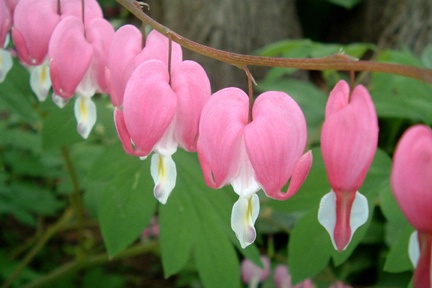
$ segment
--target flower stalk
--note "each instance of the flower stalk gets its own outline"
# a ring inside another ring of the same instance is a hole
[[[153,19],[136,6],[134,0],[116,0],[136,17],[145,23],[180,45],[185,48],[213,59],[221,61],[243,69],[246,66],[256,66],[279,67],[307,70],[316,70],[320,71],[327,70],[352,71],[361,71],[378,72],[394,74],[412,78],[432,84],[432,69],[428,69],[398,64],[359,60],[354,59],[346,55],[338,54],[320,58],[291,58],[269,57],[239,54],[221,50],[200,44],[182,36],[171,30]]]

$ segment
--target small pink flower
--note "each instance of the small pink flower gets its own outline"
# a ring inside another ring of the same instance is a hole
[[[146,44],[144,48],[142,46],[142,34],[135,26],[129,25],[125,25],[116,31],[111,44],[106,72],[106,77],[112,102],[115,107],[120,107],[123,102],[124,92],[129,79],[133,71],[146,60],[156,59],[162,61],[168,68],[168,39],[154,29],[150,32],[146,40]],[[171,66],[174,67],[182,61],[182,51],[180,46],[176,43],[172,43],[172,49]]]
[[[311,280],[312,279],[307,279],[304,281],[296,285],[292,285],[292,281],[291,276],[286,266],[280,264],[275,268],[274,273],[274,279],[275,287],[278,288],[311,288],[315,287],[315,286]]]
[[[176,177],[176,168],[171,156],[179,146],[188,151],[196,151],[196,143],[199,121],[202,109],[205,103],[210,96],[210,82],[204,70],[198,63],[191,61],[185,61],[173,67],[173,70],[169,73],[167,64],[159,60],[149,60],[144,62],[135,69],[128,82],[124,93],[123,110],[116,108],[114,117],[118,134],[126,152],[139,157],[146,157],[153,151],[157,152],[152,156],[151,171],[155,184],[154,195],[164,205],[175,185]]]
[[[413,261],[416,266],[414,277],[414,287],[430,287],[432,283],[431,254],[432,238],[432,134],[432,130],[428,127],[424,125],[416,125],[407,130],[401,138],[397,146],[393,159],[393,164],[391,176],[391,185],[396,199],[403,212],[409,221],[415,228],[418,232],[416,237],[412,237],[411,242],[418,240],[417,244],[419,256]],[[410,243],[410,250],[414,249],[414,243]],[[410,251],[410,256],[415,252]]]
[[[225,88],[212,95],[203,110],[201,118],[198,143],[198,154],[205,181],[211,188],[219,188],[230,183],[234,190],[239,196],[239,200],[235,203],[232,211],[231,224],[243,248],[251,244],[255,239],[256,234],[254,224],[259,213],[259,202],[258,197],[255,193],[262,187],[267,196],[279,200],[287,199],[296,193],[308,174],[312,161],[312,156],[310,152],[303,154],[306,144],[307,130],[304,116],[300,108],[294,100],[286,94],[281,92],[267,92],[260,95],[255,102],[253,108],[253,121],[248,124],[249,98],[242,90],[235,88]],[[287,182],[291,179],[287,192],[281,192],[282,188]]]
[[[110,23],[102,18],[96,18],[92,20],[84,26],[81,19],[73,16],[63,18],[57,26],[53,33],[50,41],[49,52],[51,60],[50,63],[50,74],[55,95],[68,99],[72,98],[76,93],[78,97],[75,103],[75,114],[78,124],[78,132],[83,138],[87,138],[96,121],[96,108],[94,104],[90,99],[96,92],[106,92],[108,88],[105,80],[106,58],[114,31]]]
[[[372,100],[366,88],[360,84],[351,93],[348,84],[343,80],[338,82],[331,92],[327,103],[325,119],[321,136],[321,146],[323,158],[332,191],[324,196],[321,201],[318,216],[318,220],[326,229],[330,235],[335,249],[341,251],[345,249],[351,240],[356,229],[367,221],[368,215],[368,208],[367,199],[357,191],[363,183],[376,151],[378,139],[378,120]]]
[[[73,0],[60,0],[60,8],[58,5],[59,0],[47,0],[43,1],[25,0],[20,0],[15,8],[14,19],[14,26],[12,30],[12,37],[19,56],[20,60],[31,66],[42,64],[46,59],[50,40],[53,32],[62,17],[70,16],[74,16],[81,19],[81,1]],[[95,0],[85,1],[86,7],[85,12],[86,16],[85,19],[87,23],[94,18],[102,18],[102,12],[100,7]]]
[[[244,259],[241,264],[241,271],[242,281],[247,284],[249,284],[249,287],[257,287],[258,283],[265,281],[268,277],[270,273],[270,261],[268,257],[264,255],[262,256],[261,257],[261,261],[263,265],[263,268],[256,266],[253,262],[248,259]]]

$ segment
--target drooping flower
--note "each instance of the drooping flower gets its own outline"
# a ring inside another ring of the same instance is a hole
[[[143,47],[142,34],[135,26],[129,25],[125,25],[116,31],[111,44],[106,72],[106,77],[112,102],[115,107],[120,107],[122,104],[126,85],[133,71],[142,63],[147,60],[156,59],[164,62],[168,68],[168,57],[169,53],[168,48],[169,46],[167,38],[155,30],[152,30],[147,37],[145,47]],[[173,67],[182,62],[182,51],[180,45],[172,43],[171,66]]]
[[[123,109],[116,108],[114,117],[117,131],[125,151],[130,154],[140,157],[146,157],[154,150],[151,162],[151,173],[155,182],[154,195],[164,205],[175,185],[176,179],[176,166],[170,155],[176,152],[177,145],[191,152],[196,151],[196,141],[200,116],[203,107],[210,95],[210,82],[204,70],[198,63],[191,61],[184,61],[173,67],[170,74],[166,63],[159,60],[148,60],[139,65],[132,73],[125,89],[123,104]]]
[[[414,254],[418,255],[413,262],[416,267],[414,275],[414,287],[432,287],[431,251],[432,247],[432,138],[432,130],[428,127],[424,125],[415,125],[406,131],[401,138],[397,146],[393,159],[393,163],[391,175],[391,185],[396,199],[401,209],[411,224],[418,232],[411,237],[410,250],[410,255]],[[418,248],[417,252],[412,250]]]
[[[258,287],[258,284],[266,280],[270,273],[270,260],[266,255],[261,256],[261,260],[263,267],[259,267],[252,262],[248,258],[243,260],[240,267],[242,280],[245,283],[251,288]]]
[[[348,84],[344,81],[339,81],[331,92],[326,106],[325,121],[322,129],[321,140],[322,154],[328,177],[332,190],[322,198],[318,214],[318,220],[328,231],[335,249],[342,251],[347,247],[356,229],[367,221],[368,215],[368,208],[367,199],[357,191],[363,183],[376,151],[378,138],[378,120],[372,100],[366,88],[360,84],[351,93]]]
[[[253,121],[248,124],[249,98],[242,90],[235,88],[226,88],[215,93],[207,103],[203,110],[200,124],[198,144],[198,154],[205,181],[211,188],[219,188],[230,183],[235,191],[240,197],[233,207],[231,221],[231,225],[243,248],[254,242],[256,235],[254,224],[259,213],[259,201],[256,192],[262,188],[268,197],[280,200],[285,200],[295,194],[305,179],[310,169],[312,161],[312,152],[303,153],[306,145],[307,129],[304,116],[300,108],[294,100],[286,94],[281,92],[267,92],[260,95],[254,104],[252,113]],[[291,179],[287,192],[281,192],[282,187]]]
[[[76,94],[78,95],[75,106],[75,113],[78,124],[78,132],[83,138],[87,138],[92,128],[96,121],[96,109],[94,104],[90,98],[97,92],[107,92],[107,84],[105,80],[106,59],[114,32],[113,28],[109,22],[101,18],[95,18],[85,25],[76,17],[70,16],[64,18],[57,26],[52,35],[49,48],[50,62],[50,72],[54,93],[62,98],[69,99]]]
[[[76,0],[48,0],[44,1],[20,0],[15,8],[14,19],[14,26],[12,30],[12,38],[18,53],[19,59],[31,69],[31,86],[39,101],[45,101],[51,86],[51,81],[49,77],[49,64],[48,54],[50,39],[56,27],[62,19],[69,16],[73,16],[82,19],[82,1]],[[85,23],[89,23],[93,18],[102,18],[102,11],[96,0],[85,0],[85,15],[84,19]]]
[[[7,45],[8,39],[8,34],[11,27],[12,22],[12,18],[9,9],[3,1],[0,1],[0,83],[4,81],[8,72],[12,66],[12,58],[9,52],[5,49]]]

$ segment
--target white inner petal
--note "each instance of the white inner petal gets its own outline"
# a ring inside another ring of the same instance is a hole
[[[256,233],[254,225],[258,216],[259,212],[260,205],[258,196],[254,194],[248,197],[244,197],[240,196],[238,200],[234,203],[232,211],[231,220],[231,226],[236,235],[239,240],[241,247],[244,248],[251,244],[255,241]]]
[[[231,184],[235,192],[241,197],[249,197],[259,191],[261,187],[255,179],[255,173],[247,155],[245,144],[243,138],[241,142],[241,146],[240,151],[238,156],[239,158],[239,170],[236,176],[231,182]]]
[[[318,214],[318,220],[321,225],[326,229],[330,236],[333,246],[337,251],[337,248],[334,237],[334,231],[336,223],[336,194],[332,189],[330,192],[323,196],[320,202]],[[368,205],[367,198],[358,192],[356,192],[350,215],[350,223],[351,233],[349,242],[351,241],[354,233],[357,229],[367,221],[368,217]],[[342,249],[345,250],[349,243]]]
[[[69,102],[70,98],[67,99],[60,96],[53,92],[52,95],[52,99],[55,104],[60,108],[64,108],[68,102]]]
[[[417,266],[418,261],[420,257],[420,247],[418,239],[418,235],[417,231],[414,231],[411,235],[409,239],[409,243],[408,250],[409,257],[414,268]]]
[[[77,96],[74,107],[75,117],[77,121],[77,129],[79,134],[85,139],[87,139],[92,129],[96,122],[96,107],[91,98],[81,96]]]
[[[47,61],[42,64],[37,66],[31,67],[30,78],[30,85],[33,91],[40,102],[42,102],[46,100],[48,94],[51,87],[51,81],[49,69],[49,61]]]
[[[161,138],[156,144],[153,150],[160,154],[165,155],[171,155],[175,153],[177,149],[177,143],[175,140],[174,135],[176,119],[174,115],[174,117],[164,134]]]
[[[12,68],[13,62],[11,54],[10,55],[9,51],[0,48],[0,83],[2,83],[5,79],[7,74],[10,70]]]
[[[80,82],[76,89],[76,93],[82,96],[89,98],[93,96],[96,93],[97,89],[97,85],[94,80],[92,75],[91,66],[90,67],[86,72]]]
[[[166,204],[167,200],[175,186],[176,182],[176,177],[177,175],[175,162],[173,161],[171,156],[165,156],[158,153],[153,153],[151,160],[151,175],[153,179],[155,184],[154,191],[155,196],[161,204]]]

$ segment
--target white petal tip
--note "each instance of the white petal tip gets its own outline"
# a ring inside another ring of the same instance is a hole
[[[175,163],[170,156],[164,156],[157,153],[154,153],[151,159],[151,175],[153,179],[155,184],[154,191],[154,195],[157,200],[162,204],[166,204],[167,201],[176,184],[176,168]]]
[[[335,230],[337,217],[336,208],[336,194],[333,190],[322,197],[320,204],[318,214],[318,221],[326,230],[329,234],[335,250],[341,251],[345,250],[352,239],[353,235],[357,229],[367,221],[368,217],[368,205],[367,198],[358,192],[356,192],[354,200],[350,212],[349,227],[342,228],[350,234],[346,236],[343,230],[340,234]]]
[[[56,105],[57,106],[62,109],[63,108],[66,106],[70,99],[67,99],[60,96],[54,93],[52,95],[52,99],[53,101]]]
[[[13,62],[11,54],[6,50],[5,50],[0,47],[0,83],[1,83],[5,80],[6,76],[12,67],[13,66]]]
[[[416,268],[418,261],[420,257],[420,248],[418,239],[418,235],[417,231],[414,231],[411,235],[409,239],[409,243],[408,250],[409,257],[414,268]]]
[[[236,236],[239,240],[240,244],[243,249],[245,248],[254,242],[256,238],[256,233],[254,225],[259,213],[259,200],[258,195],[254,194],[249,197],[241,197],[235,202],[232,210],[231,223],[232,230],[235,232]]]
[[[90,98],[78,96],[76,100],[74,107],[75,117],[78,123],[77,128],[78,133],[85,139],[87,139],[92,129],[96,122],[96,105],[92,102]]]

